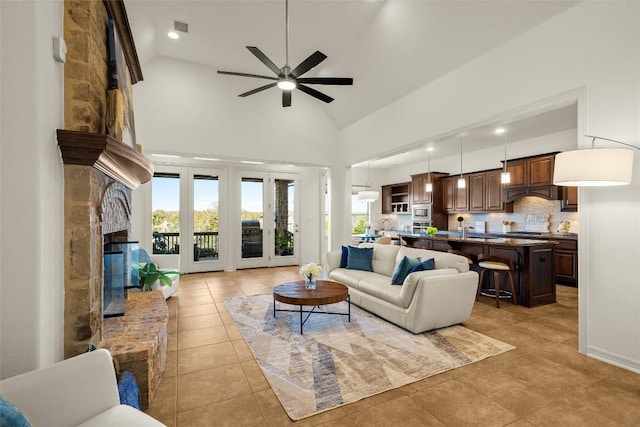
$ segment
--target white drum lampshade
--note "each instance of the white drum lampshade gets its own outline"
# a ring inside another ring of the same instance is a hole
[[[361,201],[370,202],[374,202],[378,200],[379,198],[379,192],[377,191],[372,191],[368,190],[366,191],[362,191],[358,192],[358,199]]]
[[[632,177],[634,151],[626,148],[591,148],[558,153],[555,158],[553,185],[566,186],[589,187],[626,185],[631,183]]]

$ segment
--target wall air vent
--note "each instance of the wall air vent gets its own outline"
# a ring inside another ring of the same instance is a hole
[[[177,31],[185,33],[188,33],[188,24],[183,22],[177,21],[178,20],[174,21],[174,29]]]

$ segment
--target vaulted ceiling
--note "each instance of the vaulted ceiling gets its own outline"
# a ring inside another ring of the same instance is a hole
[[[296,65],[317,49],[329,57],[305,76],[342,76],[354,78],[354,86],[314,86],[319,90],[335,98],[334,102],[322,106],[338,128],[343,128],[444,75],[471,60],[495,48],[575,4],[569,1],[522,1],[334,0],[289,0],[290,28],[290,65]],[[210,66],[212,79],[222,79],[239,94],[265,84],[264,80],[218,75],[216,69],[261,74],[271,73],[245,46],[257,46],[280,67],[285,64],[285,1],[256,1],[178,0],[156,1],[126,0],[126,6],[138,53],[143,66],[158,56],[163,56]],[[189,24],[188,32],[178,40],[168,39],[167,32],[173,29],[175,20]],[[274,97],[274,108],[281,108],[279,90],[268,90],[251,96]],[[244,102],[253,102],[249,96]],[[292,108],[296,108],[295,95]]]

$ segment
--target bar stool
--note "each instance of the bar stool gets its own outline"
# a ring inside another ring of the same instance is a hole
[[[507,259],[495,256],[483,254],[479,254],[477,257],[478,264],[477,264],[480,269],[480,274],[476,299],[477,300],[481,293],[486,296],[495,296],[496,300],[496,307],[499,308],[499,304],[500,298],[512,298],[515,305],[518,305],[514,282],[511,271],[516,269],[515,263]],[[494,288],[482,290],[482,286],[484,275],[487,270],[493,271],[494,284]],[[511,289],[510,291],[500,289],[500,273],[505,272],[509,280]],[[493,291],[494,295],[489,294]]]

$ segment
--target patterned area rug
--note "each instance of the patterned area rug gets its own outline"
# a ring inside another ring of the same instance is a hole
[[[226,299],[226,305],[272,388],[291,419],[297,420],[392,389],[417,381],[424,378],[496,355],[515,347],[460,326],[450,327],[415,335],[355,306],[351,305],[351,323],[346,316],[313,313],[304,325],[304,335],[300,335],[299,314],[291,312],[277,312],[277,319],[273,315],[273,299],[270,294]],[[347,312],[347,302],[343,302],[324,307],[333,312]],[[276,308],[293,309],[299,307],[278,303]]]

